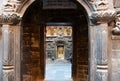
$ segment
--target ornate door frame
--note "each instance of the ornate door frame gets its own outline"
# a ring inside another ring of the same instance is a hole
[[[77,0],[85,9],[88,15],[88,17],[87,15],[89,26],[88,24],[89,30],[89,41],[90,45],[89,49],[90,51],[89,62],[90,68],[89,77],[89,81],[109,81],[109,74],[108,53],[108,23],[114,19],[116,15],[116,13],[112,4],[112,0],[103,0],[105,1],[99,0],[87,0],[83,1],[81,0]],[[20,25],[20,21],[25,11],[25,10],[34,0],[16,0],[12,1],[6,1],[6,3],[5,5],[3,4],[2,14],[0,14],[0,21],[2,32],[2,46],[1,44],[2,52],[1,50],[2,56],[2,60],[1,58],[2,64],[2,69],[0,69],[2,72],[0,79],[3,81],[20,81]]]

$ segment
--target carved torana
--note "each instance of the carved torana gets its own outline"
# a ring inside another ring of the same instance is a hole
[[[115,28],[112,29],[113,36],[114,35],[120,35],[120,15],[119,13],[116,17],[115,24]]]

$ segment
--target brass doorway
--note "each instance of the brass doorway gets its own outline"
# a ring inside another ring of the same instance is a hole
[[[57,46],[57,59],[64,59],[64,46]]]

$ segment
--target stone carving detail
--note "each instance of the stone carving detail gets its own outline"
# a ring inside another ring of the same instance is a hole
[[[92,13],[91,18],[92,22],[95,24],[99,24],[103,22],[108,22],[112,20],[112,18],[113,20],[116,14],[117,13],[113,10],[106,10],[104,11],[97,11]]]
[[[120,35],[120,15],[119,13],[116,17],[115,23],[116,21],[115,28],[112,29],[113,36],[114,35]]]
[[[3,7],[3,11],[6,12],[16,12],[17,9],[20,4],[20,0],[6,0],[5,2],[4,0]]]
[[[0,24],[17,24],[19,22],[20,18],[16,12],[18,4],[17,2],[20,2],[17,0],[8,0],[4,2],[3,5],[2,13],[0,15]]]
[[[92,4],[94,11],[91,16],[91,21],[95,24],[99,24],[103,22],[108,22],[115,17],[116,13],[115,10],[109,9],[108,4],[109,6],[108,1],[109,0],[96,0],[92,2]]]
[[[95,3],[95,9],[98,11],[103,10],[107,10],[108,8],[108,1],[106,0],[96,0]]]
[[[11,14],[7,13],[8,14],[0,14],[0,24],[15,24],[19,23],[20,19],[20,17],[15,13]]]

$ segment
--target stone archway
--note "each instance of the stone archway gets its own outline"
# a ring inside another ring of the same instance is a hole
[[[97,1],[89,0],[90,1],[86,1],[86,3],[81,1],[79,2],[85,7],[87,12],[91,11],[88,18],[89,22],[89,27],[90,33],[89,31],[90,43],[90,59],[89,57],[90,63],[90,67],[89,80],[92,81],[101,81],[106,80],[104,81],[109,81],[109,77],[108,70],[109,72],[108,65],[108,29],[108,25],[107,25],[109,21],[108,20],[115,17],[115,12],[113,8],[109,2],[107,5],[108,0],[102,1],[98,0],[98,3]],[[10,5],[4,5],[3,14],[0,15],[1,19],[0,22],[2,25],[2,45],[1,45],[3,49],[2,53],[2,66],[1,73],[2,76],[0,77],[2,81],[11,80],[21,81],[20,80],[20,61],[17,60],[20,60],[20,32],[20,27],[18,24],[19,20],[19,16],[17,15],[20,13],[15,11],[17,10],[14,10],[18,8],[14,8],[13,4],[17,5],[18,4],[16,3],[10,4],[13,3],[8,1],[8,2],[6,3]],[[102,7],[103,5],[102,6],[103,2],[105,7]],[[20,14],[21,18],[23,15]],[[90,18],[91,20],[91,21],[89,20]],[[8,48],[11,47],[13,48]],[[12,56],[14,57],[9,57]],[[86,4],[87,2],[87,6]],[[15,6],[17,7],[19,6]],[[41,32],[43,32],[42,30]],[[92,3],[94,4],[91,4]],[[92,8],[89,8],[90,7]],[[90,15],[91,14],[93,15]],[[13,78],[10,78],[11,77]]]
[[[81,33],[77,31],[79,30],[80,32],[81,30],[86,32],[87,33],[88,33],[88,29],[87,25],[88,26],[86,16],[82,14],[86,14],[83,7],[80,4],[78,10],[73,9],[72,11],[72,9],[68,10],[70,9],[64,10],[42,10],[40,3],[39,5],[40,7],[38,8],[38,2],[34,2],[26,12],[23,17],[23,23],[22,21],[23,30],[23,34],[27,33],[27,30],[30,36],[26,36],[28,37],[33,36],[33,37],[35,36],[33,32],[37,29],[37,30],[41,30],[39,31],[41,32],[37,31],[40,36],[38,34],[37,38],[41,38],[39,39],[40,41],[40,46],[37,48],[40,49],[39,53],[41,57],[39,57],[40,59],[39,58],[40,63],[41,69],[40,68],[41,74],[38,76],[42,76],[41,79],[44,79],[44,75],[45,71],[44,73],[45,69],[44,71],[45,66],[45,62],[43,58],[45,58],[45,53],[43,52],[44,48],[44,31],[42,30],[46,30],[43,28],[45,28],[45,24],[48,22],[69,22],[73,24],[73,29],[75,33],[74,33],[75,35],[73,36],[77,35],[77,37],[76,38],[74,37],[75,40],[77,40],[77,43],[75,43],[74,47],[76,48],[73,49],[78,48],[80,47],[78,45],[77,48],[75,45],[77,45],[80,39],[76,39],[77,38],[79,38],[79,35],[77,34]],[[76,80],[83,80],[80,78],[79,77],[83,76],[79,74],[81,74],[81,72],[78,72],[80,66],[76,66],[79,65],[80,61],[76,61],[79,59],[79,54],[80,54],[78,50],[74,50],[73,52],[75,52],[73,56],[75,58],[73,58],[75,62],[73,64],[73,70],[72,75],[74,79],[74,80],[78,81]],[[88,65],[87,61],[88,62],[87,58],[88,60],[88,55],[87,50],[89,49],[85,50],[87,51],[85,56],[83,55],[84,58],[86,56],[87,59],[84,59],[86,60],[86,68],[84,69],[86,72],[84,79],[87,80],[87,75],[88,75],[87,71]],[[22,48],[28,48],[29,46],[29,48],[32,46],[26,41],[30,42],[31,38],[29,39],[24,38],[22,38],[27,40],[25,41],[26,40],[22,40],[26,42],[27,43],[22,46],[26,46]],[[30,54],[31,49],[29,49],[27,50],[28,54],[28,56],[27,54],[27,53],[22,53],[27,55],[28,57]],[[44,12],[43,15],[40,15],[41,11]],[[83,27],[80,31],[79,27]],[[81,32],[82,35],[85,32]],[[32,10],[35,9],[34,8],[39,10]],[[24,61],[23,61],[24,63],[28,61]],[[26,66],[24,65],[22,65],[22,66]],[[30,14],[27,13],[32,13]],[[32,27],[37,27],[35,28]],[[84,46],[87,47],[89,46]],[[84,25],[85,23],[86,25]],[[29,33],[30,31],[31,33]],[[33,34],[31,34],[32,32]],[[85,61],[82,61],[84,62],[85,62]],[[51,16],[52,15],[54,16]],[[60,16],[57,16],[58,15]],[[30,24],[31,23],[33,24]],[[84,29],[85,28],[87,29]],[[22,76],[23,78],[23,75]]]

